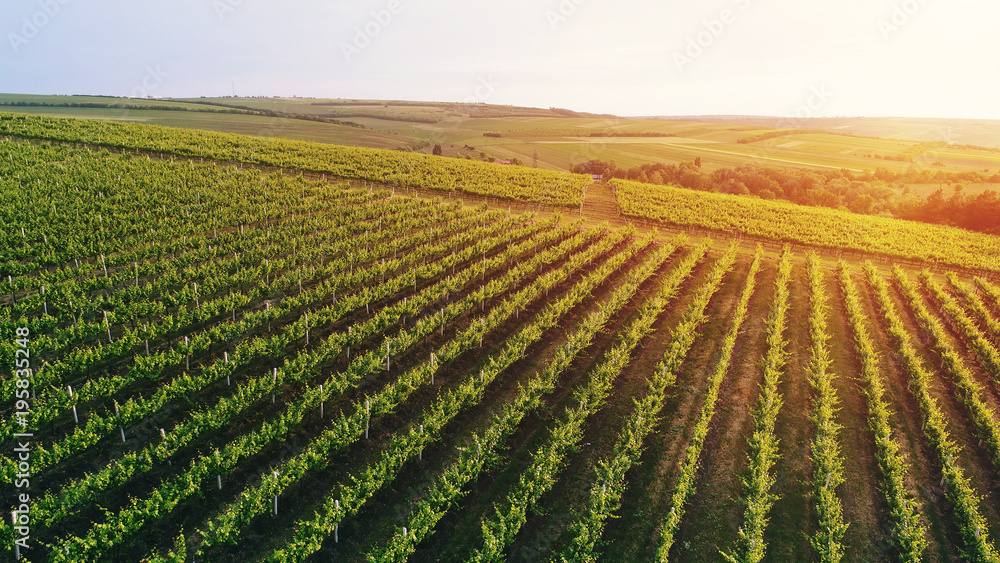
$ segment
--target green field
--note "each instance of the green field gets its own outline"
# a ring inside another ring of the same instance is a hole
[[[2,110],[12,109],[20,113],[72,118],[101,119],[222,132],[295,139],[307,141],[387,149],[408,148],[414,141],[390,133],[361,129],[347,126],[294,119],[194,111],[173,111],[85,108],[23,107],[9,108],[0,106]]]
[[[131,99],[76,96],[37,96],[0,94],[0,103],[28,102],[50,104],[84,103],[174,107],[182,111],[100,108],[34,107],[9,106],[10,110],[38,114],[137,121],[145,123],[380,148],[406,148],[430,154],[434,145],[443,144],[445,154],[474,158],[518,159],[530,165],[537,150],[539,167],[564,171],[589,159],[614,160],[621,168],[650,163],[678,163],[700,158],[706,170],[738,166],[751,161],[767,166],[873,171],[880,167],[897,173],[916,168],[950,171],[1000,171],[1000,152],[944,148],[921,155],[912,162],[889,160],[922,140],[942,140],[925,134],[928,130],[975,131],[970,139],[989,146],[1000,146],[1000,124],[990,122],[964,123],[955,127],[946,120],[820,120],[803,122],[803,127],[828,129],[826,133],[795,133],[749,144],[738,143],[739,139],[776,130],[777,120],[734,119],[729,121],[633,118],[588,115],[562,110],[454,103],[286,98],[255,98]],[[218,113],[236,107],[349,121],[366,127],[362,129],[298,119]],[[666,137],[589,136],[594,133],[623,135],[656,133]],[[501,133],[501,138],[484,137],[483,133]],[[868,138],[876,133],[885,138]]]

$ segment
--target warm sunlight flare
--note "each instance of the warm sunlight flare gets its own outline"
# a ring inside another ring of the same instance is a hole
[[[847,0],[837,3],[743,0],[696,3],[582,0],[289,2],[214,0],[144,3],[9,0],[0,76],[0,537],[5,559],[20,562],[697,562],[1000,562],[1000,104],[1000,4],[975,1]]]

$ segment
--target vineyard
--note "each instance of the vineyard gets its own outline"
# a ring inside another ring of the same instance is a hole
[[[991,272],[1000,272],[1000,238],[955,228],[882,217],[861,215],[832,209],[806,207],[783,201],[770,201],[727,194],[703,193],[672,186],[661,186],[616,179],[611,182],[624,215],[669,223],[742,234],[771,240],[810,245],[818,247],[862,252],[900,260],[912,260]]]
[[[750,211],[688,202],[686,194],[624,181],[615,185],[626,214],[774,239],[878,253],[874,264],[828,260],[811,253],[585,224],[584,220],[403,195],[394,184],[578,205],[587,181],[567,174],[509,171],[361,149],[318,150],[306,143],[246,141],[237,136],[5,115],[1,115],[0,174],[0,316],[2,481],[0,532],[9,561],[83,561],[1000,561],[1000,288],[995,279],[914,271],[892,264],[891,257],[935,260],[981,270],[1000,271],[998,239],[919,225],[890,221],[844,226],[839,215],[758,205]],[[223,165],[109,152],[98,145],[304,169],[385,183],[377,187]]]
[[[522,167],[513,167],[455,159],[439,159],[426,155],[386,150],[350,147],[292,140],[221,133],[127,123],[113,123],[95,120],[48,118],[0,112],[0,134],[26,138],[73,142],[115,148],[126,148],[158,153],[320,172],[347,178],[360,179],[394,185],[411,185],[435,190],[450,191],[457,190],[480,195],[497,195],[514,200],[573,206],[580,205],[584,187],[590,182],[589,176]]]

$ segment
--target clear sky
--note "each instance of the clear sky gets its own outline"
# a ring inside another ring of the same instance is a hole
[[[824,116],[842,115],[1000,118],[1000,3],[995,0],[702,0],[364,0],[355,2],[310,0],[3,0],[0,22],[0,91],[45,94],[149,95],[167,97],[237,95],[265,95],[487,102],[630,115],[734,114]]]

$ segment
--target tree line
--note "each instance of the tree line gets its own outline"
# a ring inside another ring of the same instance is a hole
[[[902,172],[894,172],[881,168],[871,171],[856,172],[846,169],[814,170],[795,168],[764,167],[751,162],[734,168],[720,168],[709,172],[702,170],[700,158],[676,164],[648,163],[629,168],[618,167],[614,161],[590,160],[571,167],[574,173],[603,175],[604,179],[619,178],[662,185],[672,184],[695,190],[753,196],[765,199],[781,199],[808,206],[838,208],[861,214],[886,216],[937,224],[950,225],[985,233],[1000,234],[1000,195],[995,191],[987,191],[974,196],[964,194],[961,187],[967,183],[1000,183],[1000,173],[970,171],[958,173],[915,168]],[[927,198],[911,194],[909,184],[935,184],[952,187],[954,193],[946,198],[943,187]]]

